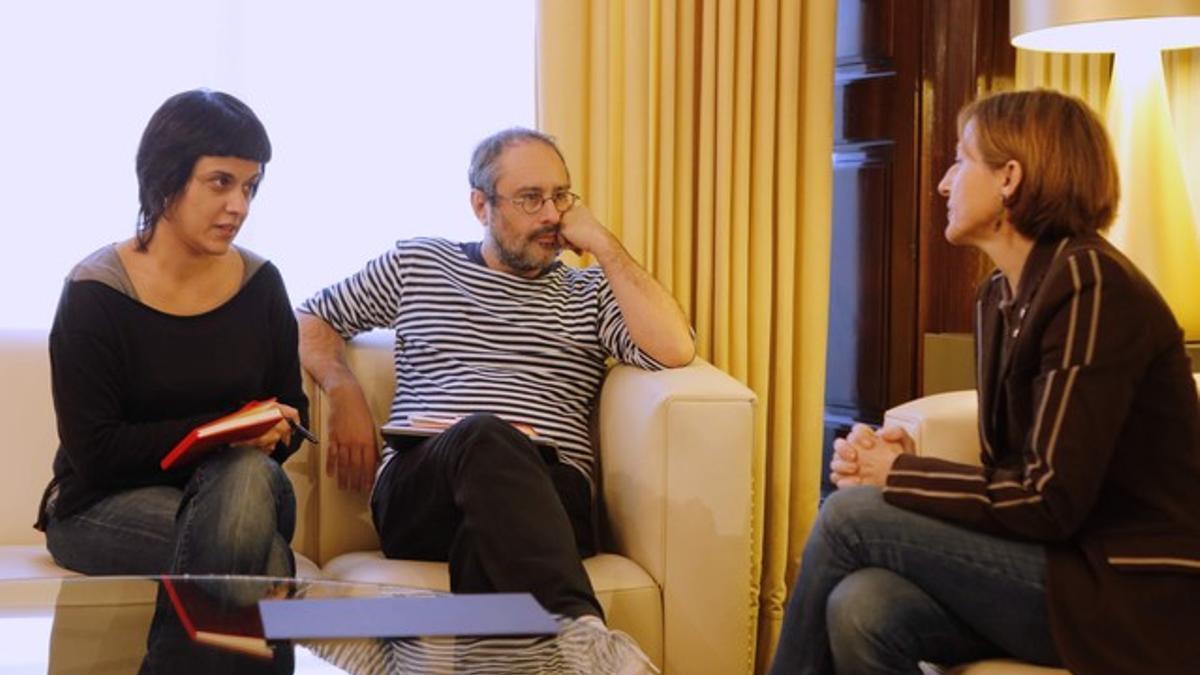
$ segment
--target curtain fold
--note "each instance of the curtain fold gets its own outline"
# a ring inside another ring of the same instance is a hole
[[[760,548],[749,562],[759,586],[749,589],[748,605],[758,614],[757,653],[747,655],[762,671],[774,650],[787,589],[817,507],[819,493],[830,236],[834,3],[796,0],[542,0],[538,12],[538,125],[558,139],[572,169],[576,190],[646,269],[674,294],[697,330],[698,354],[747,384],[759,397],[756,424],[755,506],[750,524]]]
[[[1044,52],[1016,49],[1016,89],[1027,89],[1039,87],[1054,89],[1077,96],[1085,101],[1100,115],[1104,114],[1106,97],[1111,77],[1113,59],[1111,54],[1076,54]]]

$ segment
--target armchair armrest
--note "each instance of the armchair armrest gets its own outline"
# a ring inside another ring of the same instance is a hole
[[[976,390],[963,390],[932,395],[912,400],[886,411],[884,425],[898,425],[904,428],[915,442],[917,455],[932,456],[964,464],[977,465],[981,463]]]
[[[977,465],[981,463],[981,451],[979,437],[977,391],[973,390],[962,390],[927,396],[907,402],[888,410],[885,414],[884,425],[896,424],[906,429],[915,442],[918,455],[932,456],[965,464]],[[1200,392],[1200,372],[1192,374]]]
[[[339,488],[336,480],[324,474],[329,444],[329,400],[306,373],[305,378],[309,394],[312,430],[321,440],[320,446],[312,453],[311,468],[316,486],[314,498],[309,499],[308,512],[300,515],[313,520],[316,534],[311,554],[321,566],[339,555],[355,551],[379,549],[379,541],[372,522],[367,494]],[[377,330],[356,337],[347,343],[346,360],[362,387],[376,425],[386,422],[395,388],[395,381],[392,358],[393,334],[387,331]]]
[[[753,392],[713,366],[698,359],[687,367],[656,372],[620,365],[613,368],[603,387],[599,406],[600,484],[616,551],[638,562],[663,589],[664,651],[673,671],[688,673],[735,673],[752,671],[758,589],[752,571],[757,524],[753,472],[756,465],[754,438],[755,397]]]

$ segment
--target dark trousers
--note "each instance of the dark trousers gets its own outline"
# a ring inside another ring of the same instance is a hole
[[[449,561],[452,592],[529,592],[549,611],[575,618],[584,615],[604,616],[580,559],[594,553],[590,487],[582,473],[566,464],[547,462],[526,436],[495,416],[479,414],[466,418],[439,435],[398,451],[379,476],[372,500],[372,513],[384,553],[388,558]]]

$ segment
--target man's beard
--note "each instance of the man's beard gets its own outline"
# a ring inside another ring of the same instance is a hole
[[[534,240],[539,237],[551,233],[558,233],[558,226],[551,225],[539,229],[527,237],[525,249],[518,250],[511,249],[498,237],[493,237],[496,245],[497,253],[500,262],[513,271],[522,274],[533,272],[541,272],[553,265],[561,251],[561,246],[556,248],[555,255],[551,257],[549,261],[545,263],[530,259],[525,253],[529,246],[540,247]]]

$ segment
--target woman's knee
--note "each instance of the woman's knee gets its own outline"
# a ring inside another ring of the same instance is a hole
[[[819,512],[817,525],[827,532],[846,537],[855,536],[854,533],[870,533],[880,528],[885,530],[894,526],[897,518],[904,515],[903,511],[885,501],[879,488],[871,486],[858,486],[837,490],[826,499]]]
[[[233,501],[246,500],[259,501],[265,499],[277,500],[284,497],[292,498],[292,487],[286,473],[276,461],[260,451],[247,448],[229,448],[202,465],[198,472],[199,483],[198,488],[219,491]]]
[[[886,628],[889,604],[885,599],[889,596],[890,585],[895,578],[895,574],[879,568],[865,568],[847,575],[831,592],[826,605],[826,616],[831,634],[838,633],[864,635],[872,635]]]
[[[295,527],[295,497],[290,481],[280,465],[262,452],[246,448],[231,448],[202,465],[188,487],[188,502],[199,501],[212,504],[205,511],[215,510],[221,520],[236,523],[242,530],[262,530],[263,534],[276,531],[290,539]]]
[[[805,545],[800,576],[820,579],[823,585],[862,568],[874,566],[873,560],[877,552],[873,544],[886,519],[878,515],[882,509],[892,508],[883,502],[877,487],[855,487],[837,491],[824,501]]]
[[[869,486],[856,486],[836,490],[826,498],[821,507],[819,514],[822,520],[838,523],[850,520],[856,520],[885,505],[880,488]]]
[[[912,588],[910,584],[890,571],[878,568],[865,568],[846,576],[831,592],[826,605],[826,621],[831,649],[839,669],[857,673],[860,669],[852,664],[874,664],[874,668],[894,660],[896,651],[906,643],[906,634],[919,627],[910,624],[908,604],[932,602],[927,598],[910,597]]]

